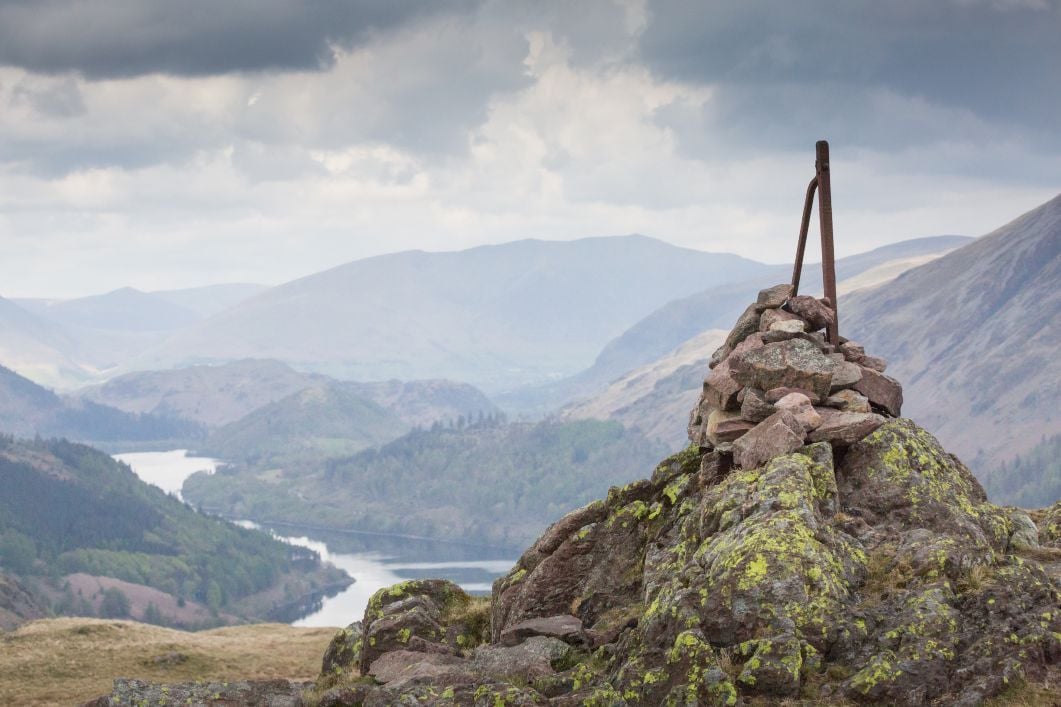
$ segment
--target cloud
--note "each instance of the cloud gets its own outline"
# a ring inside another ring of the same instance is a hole
[[[295,0],[180,0],[5,0],[0,3],[0,63],[46,74],[73,72],[92,79],[140,76],[153,73],[187,76],[206,76],[226,73],[283,70],[326,70],[334,64],[337,49],[350,50],[376,35],[424,17],[471,8],[472,0],[434,0],[425,3],[408,0],[315,0],[310,4]]]

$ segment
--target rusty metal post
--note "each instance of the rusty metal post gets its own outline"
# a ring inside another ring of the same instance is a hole
[[[791,284],[792,289],[791,296],[797,296],[800,282],[810,218],[817,182],[817,175],[810,182],[807,188],[795,261]]]
[[[819,206],[824,294],[833,310],[834,322],[827,330],[829,343],[839,347],[838,322],[838,299],[836,289],[836,280],[831,195],[829,152],[828,141],[821,140],[816,143],[816,178],[818,186]]]

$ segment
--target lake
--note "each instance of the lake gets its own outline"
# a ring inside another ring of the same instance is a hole
[[[314,610],[292,622],[296,626],[316,627],[325,626],[340,627],[361,619],[371,595],[381,588],[409,579],[432,578],[450,579],[472,594],[489,594],[492,581],[507,572],[515,563],[516,553],[474,545],[442,542],[429,539],[387,534],[333,531],[287,525],[264,526],[248,521],[238,521],[238,525],[266,530],[281,540],[318,551],[323,559],[346,571],[355,581],[348,588],[333,596],[322,598]],[[221,462],[203,457],[188,457],[185,450],[115,454],[115,458],[127,463],[141,479],[178,496],[184,479],[201,469],[211,474]]]

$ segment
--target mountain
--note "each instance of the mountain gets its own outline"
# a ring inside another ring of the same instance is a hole
[[[0,433],[22,436],[63,437],[78,441],[85,441],[119,446],[123,443],[178,441],[184,442],[201,437],[202,431],[199,425],[190,421],[169,419],[147,414],[134,414],[89,401],[67,400],[0,365]]]
[[[1061,240],[1061,200],[1059,196],[989,234],[937,260],[907,272],[885,286],[853,293],[842,301],[840,332],[881,353],[892,362],[888,373],[906,381],[906,411],[981,472],[993,468],[1061,430],[1057,401],[1061,396]]]
[[[284,584],[289,595],[299,592],[307,594],[344,581],[342,572],[322,566],[316,553],[276,541],[264,533],[248,530],[201,514],[157,488],[143,482],[126,466],[92,448],[60,440],[31,442],[0,438],[0,477],[4,490],[0,497],[0,560],[6,570],[37,582],[41,592],[55,594],[57,603],[63,603],[63,582],[50,579],[66,575],[69,583],[79,574],[112,579],[149,590],[157,590],[176,600],[200,603],[215,611],[263,619],[284,601]],[[77,613],[76,597],[71,596],[69,609]]]
[[[81,363],[72,354],[78,345],[62,327],[23,308],[11,300],[0,298],[0,361],[21,374],[43,383],[52,385],[66,381],[87,381],[96,373]]]
[[[209,317],[267,290],[270,286],[250,283],[225,283],[221,284],[190,288],[149,292],[149,294],[184,309],[192,311],[202,317]]]
[[[243,417],[212,432],[198,447],[198,453],[229,460],[238,460],[252,464],[261,462],[272,466],[288,460],[305,461],[307,457],[342,456],[395,439],[408,431],[410,427],[395,414],[372,401],[341,385],[316,385],[261,407]]]
[[[614,381],[599,394],[568,405],[560,413],[561,419],[588,419],[617,420],[629,429],[635,429],[650,438],[661,440],[670,450],[679,450],[688,443],[686,426],[678,423],[685,412],[692,408],[701,390],[711,355],[724,341],[728,331],[713,328],[694,337],[663,358],[629,372]]]
[[[355,380],[450,378],[497,390],[572,373],[588,365],[604,343],[665,302],[715,283],[743,280],[764,270],[762,265],[736,256],[683,249],[639,235],[560,242],[529,240],[444,253],[404,252],[356,261],[270,289],[180,333],[128,364],[131,369],[155,369],[252,357],[276,358],[299,368]]]
[[[446,421],[483,414],[495,414],[500,411],[481,391],[467,384],[442,380],[363,382],[340,382],[322,375],[298,372],[286,364],[274,360],[247,359],[214,366],[201,365],[168,370],[132,372],[74,392],[76,398],[107,405],[132,413],[148,413],[159,416],[195,421],[209,428],[217,428],[234,423],[255,411],[312,387],[336,387],[373,402],[396,416],[410,429],[415,426],[429,426],[437,420]]]
[[[507,408],[547,411],[571,401],[597,393],[618,377],[665,356],[688,340],[709,329],[728,329],[765,282],[783,282],[791,279],[791,265],[771,266],[749,279],[732,280],[666,303],[634,324],[603,347],[592,366],[574,375],[558,381],[497,396],[498,402]],[[903,241],[860,254],[839,259],[836,264],[838,281],[841,288],[876,270],[868,279],[873,282],[926,257],[936,257],[972,240],[963,236],[938,236]],[[805,293],[821,292],[821,264],[807,264],[804,268],[801,290]]]
[[[181,494],[191,503],[211,512],[265,522],[311,522],[319,527],[411,534],[447,540],[511,547],[531,539],[552,519],[602,493],[609,485],[626,483],[637,468],[660,454],[661,446],[613,422],[589,421],[506,424],[494,417],[469,425],[416,430],[388,444],[345,457],[288,464],[279,469],[238,464],[212,475],[195,474],[186,481]]]
[[[61,325],[99,330],[146,332],[172,330],[187,326],[200,318],[199,314],[192,310],[174,303],[160,296],[125,287],[104,294],[47,303],[35,307],[36,312]]]
[[[77,398],[112,406],[131,413],[149,413],[162,416],[196,421],[208,427],[218,427],[238,420],[254,410],[293,394],[325,379],[319,376],[301,373],[280,362],[271,360],[247,359],[214,366],[194,366],[169,370],[133,372],[116,377],[104,383],[74,391]]]

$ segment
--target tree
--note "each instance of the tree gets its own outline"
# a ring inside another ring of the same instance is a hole
[[[116,587],[111,587],[104,591],[103,598],[100,608],[100,616],[104,618],[121,618],[128,617],[130,610],[130,603],[128,598],[121,590]]]
[[[37,557],[37,549],[32,539],[21,533],[14,531],[9,531],[0,535],[0,564],[15,573],[20,574],[29,574],[33,568],[33,564]]]

